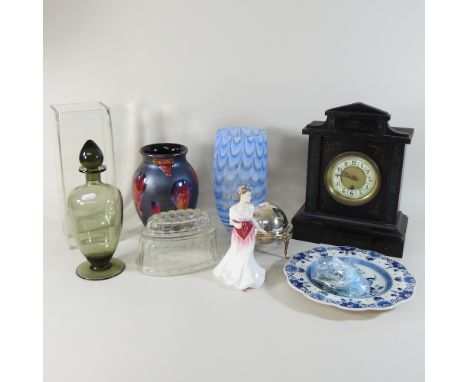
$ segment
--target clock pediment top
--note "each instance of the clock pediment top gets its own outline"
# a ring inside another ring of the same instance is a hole
[[[388,112],[360,102],[356,102],[348,105],[328,109],[325,113],[327,117],[325,121],[314,121],[307,125],[303,130],[303,134],[344,136],[342,137],[351,136],[364,139],[369,138],[380,141],[386,141],[391,140],[397,142],[410,143],[413,135],[413,129],[393,127],[388,124],[391,116]]]
[[[390,120],[391,115],[387,112],[383,110],[374,107],[361,102],[357,102],[350,104],[333,108],[326,110],[325,114],[328,116],[346,114],[346,115],[358,117],[358,116],[367,117],[375,117]]]

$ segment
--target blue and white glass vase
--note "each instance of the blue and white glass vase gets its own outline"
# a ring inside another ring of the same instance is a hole
[[[267,186],[268,156],[267,135],[265,130],[255,128],[235,127],[231,127],[217,130],[214,154],[214,189],[217,211],[221,221],[224,225],[229,226],[229,208],[238,202],[237,197],[237,190],[241,185],[245,185],[250,188],[252,196],[252,204],[257,205],[266,201]]]

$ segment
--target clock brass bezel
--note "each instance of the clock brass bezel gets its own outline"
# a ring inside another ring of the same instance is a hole
[[[348,151],[337,155],[327,165],[324,176],[325,188],[333,199],[347,206],[359,206],[369,203],[377,194],[381,185],[381,174],[378,166],[374,160],[367,155],[363,153],[355,151]],[[376,181],[373,187],[369,193],[363,197],[354,199],[344,196],[336,191],[333,186],[333,175],[332,171],[337,161],[348,156],[354,156],[359,157],[367,161],[374,170],[376,177]]]

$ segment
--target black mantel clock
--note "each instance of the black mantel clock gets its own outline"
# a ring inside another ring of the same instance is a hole
[[[390,114],[361,102],[326,110],[326,121],[313,121],[301,131],[309,136],[306,196],[305,203],[293,218],[293,238],[312,242],[351,246],[378,251],[389,256],[402,257],[408,218],[399,209],[399,200],[405,149],[405,145],[410,143],[414,130],[409,128],[397,128],[389,126]]]

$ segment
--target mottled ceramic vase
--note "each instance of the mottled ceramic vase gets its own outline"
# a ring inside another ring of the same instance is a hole
[[[133,178],[133,199],[135,207],[140,218],[144,225],[146,225],[148,218],[154,214],[164,211],[189,208],[196,208],[198,197],[198,181],[197,176],[194,170],[187,160],[186,155],[188,150],[186,146],[180,144],[168,143],[158,143],[145,146],[139,149],[143,159],[136,171]]]
[[[216,136],[214,155],[214,189],[217,211],[221,221],[225,226],[230,227],[229,222],[229,208],[238,202],[237,195],[238,188],[242,185],[247,185],[251,191],[252,201],[253,205],[258,205],[266,200],[267,188],[268,156],[267,135],[265,130],[255,128],[235,127],[219,129]]]

